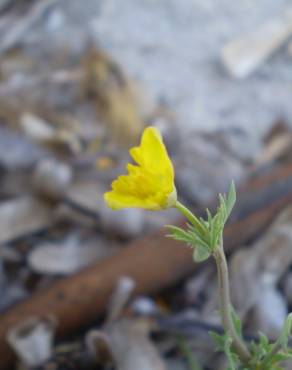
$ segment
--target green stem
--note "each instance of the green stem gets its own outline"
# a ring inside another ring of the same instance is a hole
[[[223,248],[223,244],[222,239],[220,245],[214,250],[213,255],[215,259],[218,273],[219,287],[220,307],[220,311],[222,318],[222,322],[224,329],[224,331],[230,335],[232,339],[232,344],[234,349],[243,363],[246,364],[250,361],[251,355],[245,344],[236,331],[234,325],[231,315],[231,309],[229,279],[228,268],[226,259],[225,254]],[[189,222],[193,224],[202,235],[205,235],[208,231],[202,225],[201,221],[189,210],[182,204],[178,200],[174,206],[187,218]]]
[[[227,262],[223,248],[223,243],[220,244],[213,253],[216,263],[218,275],[219,288],[220,310],[222,318],[222,322],[225,332],[229,334],[233,340],[232,344],[234,349],[238,355],[242,362],[246,364],[250,360],[251,356],[245,344],[236,331],[234,325],[231,315],[231,306],[230,295],[229,278]]]

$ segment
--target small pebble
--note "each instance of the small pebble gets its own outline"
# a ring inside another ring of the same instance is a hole
[[[155,302],[151,299],[147,297],[143,296],[139,296],[141,297],[138,297],[132,302],[131,307],[133,310],[135,314],[142,315],[152,315],[157,314],[159,313],[159,309]]]
[[[284,322],[288,313],[286,303],[282,295],[273,287],[268,286],[262,288],[259,299],[254,307],[251,322],[252,320],[252,328],[255,330],[259,330],[267,335],[268,338],[273,339],[277,338],[282,328]]]
[[[56,200],[61,198],[67,189],[71,182],[73,176],[71,168],[69,166],[54,159],[44,159],[38,163],[33,174],[32,180],[32,184],[36,192],[50,199]]]
[[[117,236],[127,238],[131,238],[136,237],[142,233],[144,226],[144,222],[143,211],[139,209],[123,209],[118,211],[114,211],[103,206],[100,213],[101,217],[101,222],[104,229],[108,232]]]

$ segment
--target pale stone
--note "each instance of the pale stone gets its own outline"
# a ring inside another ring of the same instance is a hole
[[[292,32],[292,11],[290,7],[285,11],[283,16],[276,19],[272,19],[258,28],[251,33],[228,43],[222,48],[222,60],[227,69],[232,76],[238,78],[244,78],[251,74],[255,70],[273,53],[285,42]]]

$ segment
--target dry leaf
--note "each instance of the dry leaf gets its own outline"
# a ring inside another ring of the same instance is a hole
[[[92,49],[85,58],[84,67],[85,75],[82,88],[84,94],[92,99],[98,116],[106,125],[109,136],[116,144],[128,147],[131,144],[137,143],[139,137],[144,125],[139,108],[138,100],[131,83],[120,68],[109,56],[102,52]]]
[[[268,144],[266,145],[264,149],[258,157],[255,163],[255,166],[259,167],[278,159],[287,153],[287,151],[291,151],[292,145],[292,134],[286,134],[288,133],[280,135],[279,135],[275,138]]]

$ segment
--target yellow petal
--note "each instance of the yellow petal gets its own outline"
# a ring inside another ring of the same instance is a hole
[[[137,165],[127,164],[128,175],[119,176],[112,184],[112,191],[105,193],[104,198],[109,207],[113,209],[117,209],[134,207],[152,210],[157,210],[167,208],[173,206],[176,201],[176,191],[174,183],[174,170],[159,132],[156,128],[149,127],[144,130],[141,141],[140,146],[131,149],[130,153],[132,157],[137,163]]]
[[[174,176],[173,166],[169,158],[164,144],[161,136],[159,132],[155,127],[149,127],[144,130],[142,137],[140,147],[135,147],[130,150],[130,153],[133,159],[142,167],[146,168],[150,171],[157,173],[163,173],[167,170],[172,177]]]
[[[151,210],[157,210],[161,209],[159,205],[155,202],[151,201],[151,199],[139,199],[139,198],[128,195],[120,194],[113,191],[111,191],[104,194],[104,198],[106,203],[111,209],[116,210],[127,208],[141,208]]]

